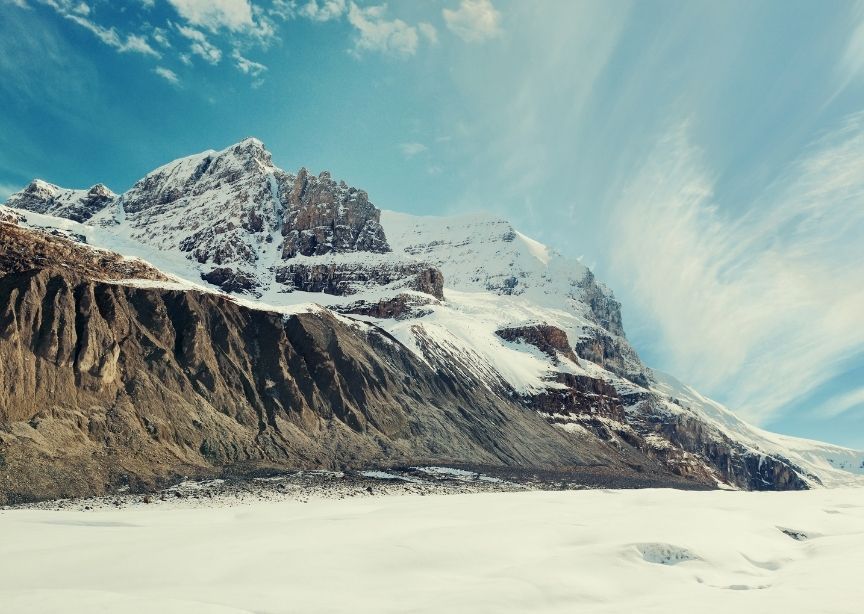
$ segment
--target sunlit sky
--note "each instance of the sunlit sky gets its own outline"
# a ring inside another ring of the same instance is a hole
[[[685,2],[446,0],[371,2],[340,0],[89,0],[0,0],[0,200],[37,177],[71,188],[103,182],[119,193],[155,166],[197,151],[222,148],[249,135],[263,139],[278,165],[290,171],[306,165],[365,189],[378,207],[426,215],[485,210],[507,217],[522,231],[592,267],[623,303],[627,334],[647,364],[674,374],[756,423],[778,431],[864,447],[864,3],[839,1]]]

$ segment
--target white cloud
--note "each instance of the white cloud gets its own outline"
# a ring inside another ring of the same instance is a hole
[[[437,44],[438,40],[437,30],[433,25],[427,22],[421,22],[417,24],[417,28],[421,35],[428,40],[431,44]]]
[[[170,48],[171,44],[168,38],[166,30],[158,27],[155,27],[151,33],[151,36],[156,43],[165,48]]]
[[[250,60],[241,55],[239,51],[235,49],[232,54],[232,57],[235,61],[235,66],[242,72],[253,77],[258,77],[268,68],[263,64]]]
[[[428,149],[426,145],[418,142],[407,142],[399,145],[399,149],[406,158],[410,158],[424,152]]]
[[[267,11],[268,14],[272,16],[286,21],[295,17],[296,15],[296,2],[293,0],[274,0]]]
[[[71,0],[41,0],[41,3],[46,5],[64,18],[89,31],[97,37],[100,41],[122,53],[131,52],[158,58],[162,55],[149,44],[146,35],[130,34],[125,35],[119,32],[113,27],[105,27],[89,19],[91,11],[90,6],[83,2],[75,2]],[[25,3],[16,1],[12,3],[22,7],[27,7]]]
[[[175,85],[179,84],[179,78],[177,74],[173,71],[165,67],[159,66],[155,68],[154,67],[153,72],[164,79]]]
[[[833,418],[838,416],[858,407],[864,407],[864,388],[859,388],[830,398],[824,402],[813,412],[817,417],[828,418]]]
[[[501,33],[500,24],[501,15],[495,8],[490,0],[462,0],[457,10],[443,9],[442,13],[447,27],[458,36],[468,42],[480,42],[497,36]]]
[[[719,395],[749,419],[761,421],[835,377],[864,348],[864,328],[860,324],[864,306],[864,206],[864,113],[850,117],[841,127],[816,143],[750,206],[747,213],[734,217],[722,214],[714,204],[714,182],[698,149],[690,143],[687,124],[668,133],[645,160],[613,210],[611,228],[613,267],[659,336],[659,344],[672,357],[667,367],[697,386]]]
[[[352,2],[348,14],[348,20],[357,31],[358,35],[355,40],[354,53],[359,54],[366,51],[374,51],[391,54],[402,57],[407,57],[415,54],[418,46],[418,36],[416,28],[399,19],[387,20],[385,16],[387,8],[385,4],[361,8]]]
[[[122,36],[113,28],[106,28],[92,21],[74,13],[61,13],[65,18],[90,31],[95,35],[104,43],[116,49],[121,53],[130,52],[138,53],[155,57],[161,57],[161,54],[154,49],[147,41],[146,37],[141,35],[131,34],[127,35],[124,40]]]
[[[248,0],[168,0],[180,16],[187,20],[190,24],[203,27],[212,31],[218,30],[222,28],[233,31],[243,30],[254,27],[252,6]]]
[[[159,53],[151,47],[145,36],[133,34],[128,35],[125,43],[120,49],[120,51],[128,51],[135,52],[156,57],[160,57]]]
[[[309,1],[302,5],[298,12],[300,16],[319,22],[324,22],[337,19],[345,13],[346,9],[346,0],[307,0]]]
[[[179,33],[184,37],[192,41],[189,48],[192,53],[200,57],[209,63],[214,65],[219,63],[223,54],[220,49],[211,43],[209,41],[204,33],[191,27],[183,26],[176,26]]]

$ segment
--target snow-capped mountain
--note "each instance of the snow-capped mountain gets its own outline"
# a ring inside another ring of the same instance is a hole
[[[116,195],[102,184],[97,184],[86,190],[65,189],[40,180],[34,180],[26,189],[13,195],[6,204],[10,206],[48,214],[81,222],[87,221],[96,213],[101,211],[116,199]]]
[[[754,488],[796,488],[845,482],[864,472],[864,454],[839,447],[770,434],[744,423],[723,407],[669,377],[649,370],[626,340],[618,301],[590,270],[523,235],[505,220],[484,214],[439,218],[378,211],[365,192],[334,181],[327,172],[312,177],[304,168],[294,175],[277,168],[260,140],[247,139],[222,151],[209,151],[177,160],[152,171],[119,197],[100,185],[88,190],[65,190],[38,180],[8,200],[0,216],[44,235],[144,260],[173,281],[103,278],[125,286],[226,296],[245,309],[293,314],[320,305],[334,317],[370,335],[379,330],[397,349],[430,386],[445,385],[458,413],[460,395],[486,395],[472,403],[487,413],[463,420],[494,420],[494,412],[518,406],[501,424],[521,422],[523,415],[538,416],[547,427],[530,426],[548,445],[536,458],[526,451],[504,450],[504,442],[474,433],[490,459],[462,447],[446,452],[470,460],[552,464],[554,445],[589,452],[627,473],[667,472],[699,484]],[[337,418],[364,433],[370,423],[370,403],[392,385],[382,373],[350,393],[354,409]],[[276,392],[289,371],[267,379],[267,402],[286,407],[285,393]],[[213,375],[194,375],[183,376],[211,403]],[[423,450],[427,457],[448,447],[437,438]],[[197,447],[208,450],[224,446],[207,439]],[[380,424],[375,432],[396,436]],[[411,454],[393,442],[403,459]],[[559,466],[574,462],[560,457]]]

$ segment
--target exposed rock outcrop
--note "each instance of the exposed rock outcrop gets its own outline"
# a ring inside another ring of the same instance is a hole
[[[612,372],[641,386],[646,387],[650,385],[650,376],[633,350],[623,339],[606,333],[603,329],[596,328],[587,330],[576,342],[574,348],[578,356],[586,359]]]
[[[126,258],[116,253],[92,248],[55,233],[46,233],[23,228],[0,221],[0,275],[8,273],[28,271],[48,266],[64,267],[79,274],[102,280],[137,279],[160,280],[169,280],[166,276],[146,262],[132,258]]]
[[[361,289],[388,286],[392,289],[411,289],[428,294],[443,301],[443,275],[436,269],[425,265],[408,263],[392,265],[384,263],[366,263],[358,262],[317,264],[307,261],[302,263],[290,263],[278,266],[275,271],[275,280],[290,289],[344,296],[355,294]]]
[[[384,319],[418,318],[426,314],[429,310],[424,310],[424,306],[429,304],[431,300],[410,294],[400,294],[392,298],[383,298],[376,302],[360,301],[343,306],[338,308],[339,313],[361,315]]]
[[[598,324],[604,329],[617,336],[624,337],[624,333],[621,315],[621,305],[614,297],[611,292],[597,280],[592,271],[586,269],[582,279],[577,283],[583,292],[583,299],[589,307]]]
[[[236,271],[230,267],[217,267],[207,273],[202,273],[201,278],[209,283],[219,287],[224,291],[230,293],[241,293],[254,292],[256,285],[255,279],[241,272]]]
[[[367,192],[348,186],[343,182],[338,184],[330,178],[329,172],[322,172],[318,177],[310,176],[303,167],[294,180],[292,188],[285,196],[286,215],[281,233],[284,237],[282,255],[285,260],[299,255],[308,256],[322,255],[332,252],[342,253],[355,251],[381,253],[391,251],[380,223],[380,211],[369,202]]]
[[[574,353],[565,332],[559,328],[546,324],[535,324],[517,327],[509,327],[496,331],[497,335],[508,341],[521,341],[535,346],[557,362],[559,354],[578,364],[578,358]]]

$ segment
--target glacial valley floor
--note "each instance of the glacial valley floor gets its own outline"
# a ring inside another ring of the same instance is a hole
[[[250,613],[329,612],[718,612],[859,613],[864,599],[864,489],[824,489],[802,492],[768,493],[658,489],[626,490],[534,490],[471,477],[461,489],[433,491],[401,478],[401,490],[388,486],[396,480],[384,473],[367,476],[381,483],[369,493],[302,488],[294,478],[285,489],[293,493],[282,497],[218,492],[202,497],[211,484],[183,484],[149,504],[138,500],[58,503],[0,510],[0,611],[5,613],[74,612]]]

